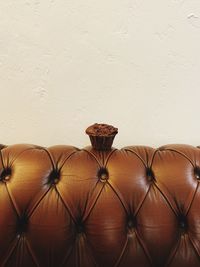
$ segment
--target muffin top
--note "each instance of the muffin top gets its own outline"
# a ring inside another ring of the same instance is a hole
[[[111,125],[101,123],[101,124],[96,123],[90,126],[86,129],[86,134],[94,136],[112,136],[117,134],[118,132],[118,128],[116,128]]]

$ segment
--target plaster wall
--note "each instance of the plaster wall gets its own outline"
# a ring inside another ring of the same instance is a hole
[[[57,144],[71,144],[82,147],[88,144],[88,137],[83,133],[86,127],[95,122],[103,122],[111,124],[119,128],[119,133],[114,144],[119,147],[132,144],[142,144],[156,147],[168,143],[187,143],[200,146],[200,124],[199,120],[200,108],[200,1],[196,0],[100,0],[7,0],[0,3],[0,143],[8,144],[21,143],[33,143],[46,146]]]

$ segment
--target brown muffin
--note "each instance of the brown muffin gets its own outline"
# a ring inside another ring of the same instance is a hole
[[[107,150],[111,149],[112,145],[114,139],[116,134],[118,133],[118,129],[114,127],[111,125],[100,123],[102,124],[95,123],[87,128],[86,130],[86,134],[88,134],[90,138],[93,148],[99,150]]]

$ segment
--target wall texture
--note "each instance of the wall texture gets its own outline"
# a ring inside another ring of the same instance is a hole
[[[114,145],[121,146],[132,144],[140,144],[156,146],[168,143],[189,143],[195,145],[200,145],[200,125],[199,121],[200,107],[200,0],[113,0],[107,1],[79,0],[7,0],[0,2],[0,135],[0,142],[5,144],[22,143],[34,143],[48,146],[54,144],[71,144],[82,147],[88,144],[88,137],[83,133],[86,127],[95,122],[107,122],[119,128],[119,132]]]

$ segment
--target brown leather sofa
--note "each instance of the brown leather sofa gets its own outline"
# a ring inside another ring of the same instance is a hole
[[[199,186],[200,174],[200,149],[189,145],[168,145],[155,149],[143,146],[131,146],[120,149],[111,148],[106,150],[96,149],[90,146],[80,149],[70,146],[55,146],[47,148],[31,145],[21,145],[1,146],[0,163],[1,176],[0,181],[0,266],[15,267],[57,267],[61,266],[72,267],[165,267],[200,267],[200,190]]]

